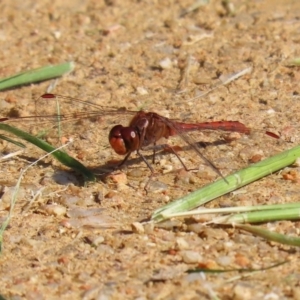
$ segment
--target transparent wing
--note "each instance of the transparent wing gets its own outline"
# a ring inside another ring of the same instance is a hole
[[[45,94],[34,101],[30,112],[30,116],[22,117],[11,117],[4,121],[4,122],[45,140],[53,146],[60,146],[71,138],[73,141],[68,148],[71,154],[84,161],[93,159],[93,157],[104,155],[107,159],[113,152],[109,149],[108,134],[111,127],[122,122],[125,126],[136,112],[123,109],[116,109],[104,107],[98,104],[96,99],[94,102],[82,101],[84,100],[59,95]]]
[[[86,136],[93,131],[97,131],[99,132],[107,129],[107,127],[118,122],[130,119],[130,115],[134,115],[135,112],[126,111],[125,109],[116,109],[104,107],[94,102],[82,101],[84,100],[59,95],[45,94],[35,101],[35,116],[33,119],[33,124],[38,124],[38,129],[39,131],[43,130],[47,136],[54,135],[55,138],[64,136],[62,135],[80,136],[78,135]]]

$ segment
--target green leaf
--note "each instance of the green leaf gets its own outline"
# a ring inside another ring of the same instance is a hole
[[[5,135],[0,134],[0,139],[5,140],[18,146],[22,148],[25,148],[25,145],[17,141],[14,141],[14,140],[10,138],[5,136]]]
[[[255,234],[268,240],[288,245],[300,247],[300,238],[286,235],[274,232],[272,232],[263,228],[255,226],[240,224],[235,224],[235,227],[239,228],[244,230]]]
[[[263,177],[271,174],[289,165],[293,164],[298,157],[300,157],[300,146],[298,146],[255,164],[254,164],[231,175],[224,178],[227,180],[221,179],[211,184],[206,186],[199,190],[193,192],[186,196],[181,198],[158,209],[152,215],[151,219],[157,222],[163,221],[169,214],[188,211],[200,206],[218,197],[237,189]]]
[[[81,173],[87,179],[85,180],[94,181],[95,179],[95,175],[91,172],[83,165],[80,162],[66,154],[65,152],[59,150],[55,150],[56,148],[42,140],[39,139],[19,129],[3,123],[0,123],[0,130],[3,130],[11,133],[22,139],[27,141],[36,146],[49,153],[54,152],[50,154],[53,156],[59,161],[63,164]]]
[[[74,62],[68,62],[63,64],[55,65],[50,65],[27,71],[2,79],[0,79],[0,90],[4,90],[10,88],[22,85],[34,83],[59,77],[66,73],[71,72],[74,68]]]

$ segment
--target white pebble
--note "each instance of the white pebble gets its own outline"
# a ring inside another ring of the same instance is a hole
[[[232,264],[233,263],[233,259],[229,256],[219,256],[217,259],[217,263],[222,266],[228,266]]]
[[[170,69],[172,66],[172,60],[171,62],[170,58],[166,57],[168,58],[165,58],[159,62],[159,66],[163,69]]]
[[[139,95],[147,95],[148,93],[148,91],[143,87],[137,87],[136,90]]]
[[[255,289],[253,286],[245,284],[246,283],[237,283],[234,288],[233,291],[234,295],[233,298],[237,300],[246,300],[255,299],[254,295]]]
[[[202,259],[202,257],[198,252],[189,250],[184,250],[186,251],[181,251],[181,254],[183,262],[188,264],[199,263]]]

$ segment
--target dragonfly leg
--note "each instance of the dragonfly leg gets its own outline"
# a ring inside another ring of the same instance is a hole
[[[186,171],[198,170],[196,168],[194,169],[188,169],[180,157],[176,152],[170,145],[166,144],[162,144],[156,145],[155,142],[153,146],[149,146],[145,148],[142,149],[145,150],[149,150],[153,149],[153,165],[155,162],[155,156],[157,151],[159,150],[163,150],[167,151],[168,150],[172,152],[178,159]]]
[[[137,152],[137,153],[143,160],[146,164],[147,166],[150,170],[153,175],[154,171],[153,169],[144,156],[138,151]]]
[[[194,169],[188,169],[180,157],[173,148],[174,147],[169,146],[171,145],[165,144],[164,145],[164,149],[166,150],[170,150],[178,159],[186,171],[196,170],[196,168]]]
[[[121,162],[122,163],[120,163],[114,168],[116,169],[120,169],[126,162],[131,154],[131,152],[129,152]]]
[[[153,145],[145,147],[142,148],[143,152],[145,149],[145,151],[149,150],[153,150],[152,163],[153,164],[155,164],[155,159],[157,151],[164,150],[166,150],[164,149],[171,147],[167,144],[161,144],[157,145],[156,143],[153,143]]]
[[[121,162],[122,163],[120,163],[114,168],[116,169],[120,169],[127,161],[132,152],[129,152]],[[142,159],[146,164],[149,169],[150,169],[151,173],[154,173],[154,170],[153,169],[144,156],[143,156],[138,150],[137,153]]]
[[[153,155],[152,160],[153,166],[155,164],[155,160],[156,150],[156,143],[154,143],[153,150]]]

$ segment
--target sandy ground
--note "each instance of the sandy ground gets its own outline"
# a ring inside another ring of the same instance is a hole
[[[0,3],[1,78],[27,69],[74,60],[76,67],[72,73],[58,80],[51,92],[90,101],[108,107],[153,111],[168,117],[188,121],[238,120],[257,131],[252,139],[242,137],[224,143],[225,135],[218,133],[197,133],[198,140],[204,141],[203,153],[226,175],[248,164],[251,160],[267,157],[280,150],[291,148],[299,139],[297,127],[299,119],[299,68],[288,66],[290,60],[300,56],[300,0],[264,1],[229,1],[227,6],[218,1],[212,1],[196,10],[189,10],[195,2],[191,0],[171,1],[76,1],[9,1],[5,0]],[[143,188],[149,177],[149,171],[142,160],[133,154],[124,169],[105,176],[99,176],[97,182],[84,184],[82,177],[48,157],[28,170],[23,178],[12,220],[3,237],[3,247],[0,259],[0,294],[8,299],[277,299],[300,299],[300,268],[298,248],[271,243],[247,233],[230,228],[204,226],[196,219],[170,223],[164,228],[154,228],[150,225],[133,228],[131,224],[149,217],[155,209],[219,178],[201,159],[183,145],[180,156],[188,166],[199,168],[197,172],[183,172],[177,158],[169,153],[158,153],[154,167],[156,175],[150,183],[148,194]],[[67,151],[100,175],[107,165],[122,159],[110,149],[107,136],[112,125],[130,121],[130,115],[100,116],[91,122],[86,119],[65,123],[65,132],[74,136],[74,141]],[[238,193],[226,195],[211,203],[211,207],[299,202],[299,170],[293,167],[290,181],[279,172],[245,187]],[[1,116],[14,115],[27,116],[33,114],[34,100],[47,91],[53,82],[42,83],[1,92]],[[1,163],[0,181],[3,188],[0,216],[2,222],[7,214],[11,195],[22,170],[43,154],[30,145],[23,154]],[[187,270],[199,266],[212,269],[263,268],[284,260],[290,260],[285,265],[262,272],[251,273],[187,274]],[[299,222],[284,221],[265,225],[269,229],[292,235],[299,235]],[[261,133],[265,129],[285,134],[289,142],[279,143]],[[226,86],[218,86],[221,80],[250,67],[251,71]],[[6,154],[18,149],[1,141],[2,154]],[[215,91],[201,97],[194,98],[216,86]],[[77,102],[62,109],[77,110]],[[28,123],[24,121],[17,124],[26,130]],[[176,138],[169,142],[176,145],[181,142]],[[151,162],[151,152],[145,152],[146,157]],[[85,113],[92,108],[83,107]]]

